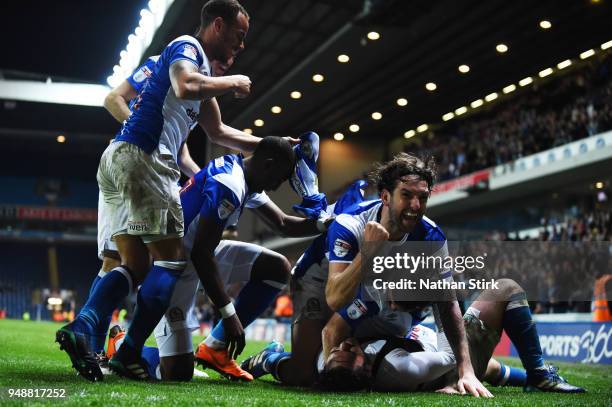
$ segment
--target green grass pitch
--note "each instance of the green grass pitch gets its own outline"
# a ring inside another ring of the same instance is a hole
[[[525,394],[519,388],[491,388],[495,398],[487,400],[468,397],[418,393],[377,393],[363,392],[348,394],[317,392],[309,389],[283,387],[266,378],[252,383],[232,383],[209,371],[210,379],[195,379],[189,383],[140,383],[123,380],[115,376],[107,376],[102,383],[91,383],[77,376],[70,366],[68,358],[54,342],[54,333],[60,325],[46,322],[28,322],[9,320],[0,320],[0,406],[17,404],[26,405],[40,403],[65,405],[134,406],[166,405],[171,406],[193,405],[201,406],[206,405],[235,407],[252,406],[380,406],[447,406],[452,405],[541,406],[563,405],[580,406],[612,406],[612,367],[558,363],[562,373],[571,383],[586,387],[589,393],[580,395]],[[66,397],[62,399],[23,399],[9,398],[8,389],[41,388],[65,389]],[[250,342],[242,355],[246,356],[259,350],[265,344]],[[507,363],[517,365],[517,359],[503,359]]]

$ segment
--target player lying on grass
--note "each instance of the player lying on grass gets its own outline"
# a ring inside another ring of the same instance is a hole
[[[371,334],[404,337],[409,333],[412,326],[418,324],[422,316],[418,309],[399,310],[390,308],[388,302],[372,303],[368,309],[363,302],[366,296],[361,285],[362,278],[361,251],[363,241],[429,242],[433,254],[443,256],[447,249],[445,236],[439,227],[424,215],[428,198],[435,179],[435,164],[432,159],[424,161],[415,156],[401,153],[388,162],[379,166],[373,175],[377,185],[380,199],[361,203],[353,213],[339,215],[330,227],[327,237],[327,250],[329,258],[329,273],[325,289],[325,299],[330,309],[337,311],[352,312],[351,320],[364,319],[372,313],[378,313],[382,318],[364,322]],[[459,373],[458,386],[474,395],[491,396],[490,392],[480,383],[473,371],[458,303],[454,301],[439,301],[441,320],[457,360]],[[259,373],[277,371],[282,356],[259,355],[248,362],[250,369]],[[341,336],[343,332],[332,332],[333,336],[323,334],[323,353],[328,354],[331,347],[336,346],[349,335]],[[451,270],[440,270],[442,279],[452,278]],[[369,326],[372,321],[378,322],[378,326]],[[364,296],[352,303],[356,296]]]
[[[349,391],[369,388],[382,391],[438,391],[451,394],[462,393],[456,384],[458,372],[455,358],[444,334],[440,333],[436,338],[431,335],[414,335],[409,339],[390,338],[377,340],[365,340],[360,343],[358,339],[350,337],[333,347],[325,360],[321,352],[318,368],[321,374],[320,381],[326,388]],[[499,383],[507,374],[515,385],[522,381],[520,370],[509,370],[491,357],[504,329],[517,349],[526,373],[524,390],[566,393],[584,393],[584,389],[570,384],[558,374],[556,368],[544,364],[543,358],[535,323],[532,319],[525,293],[517,283],[508,279],[498,280],[501,289],[483,291],[464,314],[463,321],[467,335],[471,360],[476,376],[491,383]],[[350,323],[337,312],[325,328],[326,332],[336,331],[346,332],[351,330]]]

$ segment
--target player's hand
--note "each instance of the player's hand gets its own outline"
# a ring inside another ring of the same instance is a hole
[[[454,395],[458,395],[462,394],[458,391],[456,384],[452,385],[448,385],[440,389],[436,390],[437,393],[450,394]]]
[[[485,386],[478,380],[474,374],[470,373],[471,374],[465,374],[458,380],[457,385],[460,394],[470,394],[476,397],[492,398],[493,396]]]
[[[231,317],[222,319],[226,338],[226,342],[229,355],[231,359],[236,359],[242,352],[245,346],[245,333],[237,314],[233,314]]]
[[[367,259],[372,258],[380,249],[383,243],[389,239],[389,233],[379,222],[371,221],[366,224],[364,232],[364,239],[365,243],[362,248],[362,255]]]
[[[286,137],[282,137],[286,140],[293,146],[297,145],[301,143],[301,140],[298,138],[294,138],[287,136]]]
[[[364,233],[364,240],[367,242],[381,242],[389,240],[389,234],[387,230],[379,223],[374,221],[369,221],[366,225]]]
[[[231,75],[234,82],[233,90],[235,98],[245,98],[250,95],[251,85],[251,81],[249,77],[244,75]]]

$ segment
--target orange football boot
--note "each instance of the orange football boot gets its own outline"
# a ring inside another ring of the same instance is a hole
[[[201,342],[197,347],[195,355],[196,362],[206,368],[211,368],[230,380],[237,380],[250,382],[254,380],[253,376],[238,365],[235,360],[230,358],[227,349],[212,349],[203,342]]]

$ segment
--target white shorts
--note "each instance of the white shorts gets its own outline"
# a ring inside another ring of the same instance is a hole
[[[97,177],[99,188],[108,207],[107,217],[109,218],[111,237],[121,234],[139,235],[145,243],[168,237],[182,237],[184,232],[184,224],[178,185],[180,174],[179,168],[171,154],[161,154],[157,149],[150,155],[135,145],[121,141],[111,143],[103,153],[98,170]]]
[[[292,318],[292,323],[298,323],[304,320],[317,320],[326,322],[331,317],[332,312],[327,303],[325,295],[325,291],[327,279],[327,274],[326,270],[328,262],[325,258],[321,265],[315,263],[310,266],[303,276],[297,279],[292,280],[291,288],[291,292],[294,310]]]
[[[103,260],[105,250],[106,251],[118,251],[116,244],[111,239],[109,209],[103,198],[101,191],[99,194],[97,218],[97,231],[98,259]]]
[[[154,333],[159,350],[160,357],[173,356],[193,352],[192,331],[198,329],[199,323],[195,311],[195,304],[196,296],[199,286],[199,278],[193,265],[190,261],[175,286],[168,310],[155,328]],[[245,282],[250,280],[252,267],[257,258],[264,248],[254,244],[230,240],[222,240],[215,250],[215,260],[217,261],[219,274],[225,286],[237,282]]]

